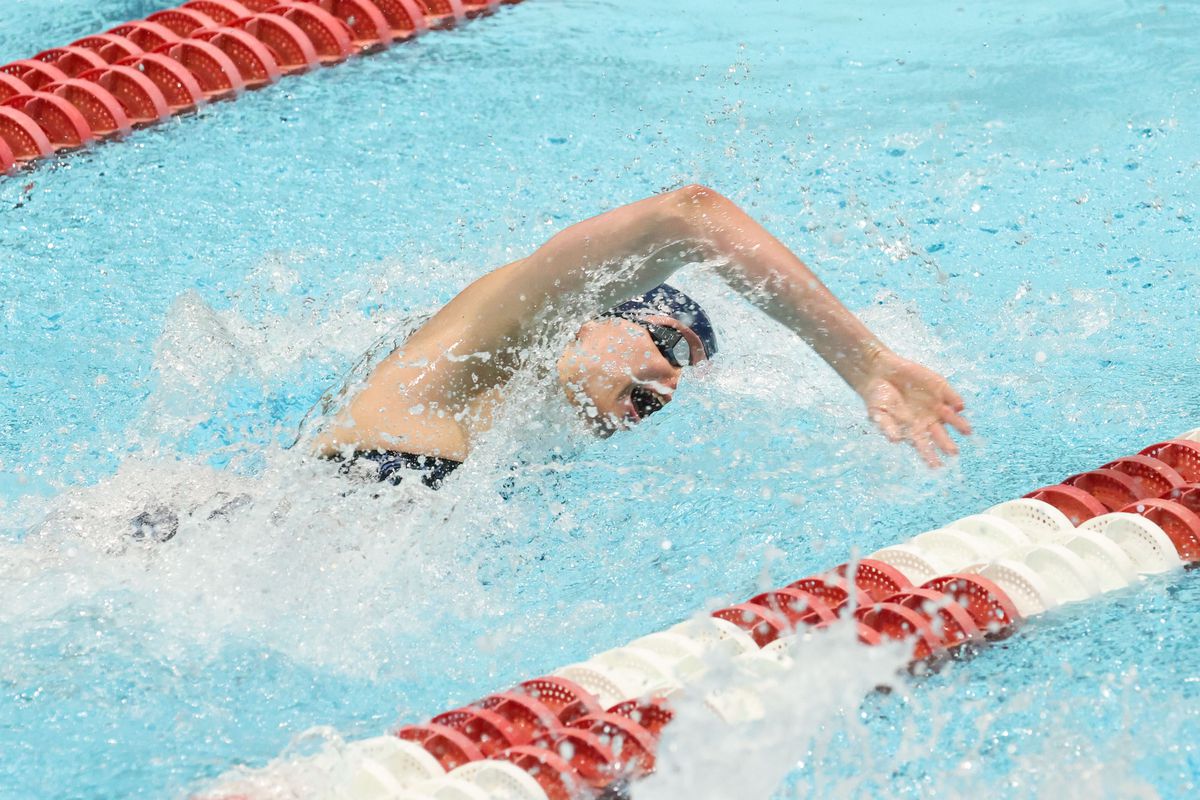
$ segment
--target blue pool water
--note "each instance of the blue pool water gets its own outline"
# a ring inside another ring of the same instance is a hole
[[[696,609],[824,568],[1198,425],[1198,176],[1200,4],[1176,2],[926,2],[811,4],[766,0],[530,0],[491,19],[278,85],[0,182],[0,798],[182,796],[238,764],[261,765],[290,746],[303,752],[327,725],[346,737],[372,735],[673,623]],[[371,501],[285,448],[305,412],[371,341],[440,304],[489,268],[526,253],[565,224],[690,180],[718,187],[789,244],[896,350],[945,370],[964,395],[977,432],[951,467],[933,474],[868,430],[855,397],[796,340],[764,323],[701,271],[680,279],[719,316],[723,358],[706,378],[685,384],[670,413],[604,443],[557,436],[562,409],[533,391],[440,495],[411,488]],[[741,769],[791,768],[778,796],[1195,796],[1200,773],[1200,583],[1179,572],[1123,593],[1050,614],[974,659],[853,705],[778,709]],[[8,0],[0,11],[0,62],[150,13],[160,4],[125,0]],[[129,517],[165,506],[181,516],[180,536],[160,548],[128,544]],[[720,763],[721,730],[699,730],[675,762]],[[829,651],[830,675],[854,670],[854,655]],[[712,782],[687,791],[698,797],[730,796]]]

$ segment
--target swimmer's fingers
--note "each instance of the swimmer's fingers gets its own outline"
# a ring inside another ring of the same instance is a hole
[[[965,404],[961,396],[950,386],[948,382],[945,382],[941,393],[943,402],[951,408],[955,412],[960,412],[964,410]]]
[[[949,405],[943,405],[939,411],[939,418],[942,423],[950,425],[961,434],[969,436],[972,432],[972,428],[969,422],[958,412],[962,410],[961,407],[956,409]]]
[[[915,430],[909,435],[909,440],[920,455],[930,467],[936,468],[942,466],[942,462],[934,448],[930,432],[927,428],[926,430]]]
[[[928,428],[930,437],[935,445],[943,452],[949,455],[957,455],[960,450],[941,423],[935,422]]]
[[[909,441],[928,465],[935,468],[943,465],[937,452],[938,448],[951,455],[957,454],[957,447],[940,423],[912,424],[908,422],[901,423],[892,412],[879,409],[872,409],[872,418],[890,442]]]

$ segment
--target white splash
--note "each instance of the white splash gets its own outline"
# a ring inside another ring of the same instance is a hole
[[[675,707],[677,717],[664,731],[659,750],[657,772],[635,787],[634,800],[720,799],[769,800],[791,770],[809,753],[831,738],[834,732],[857,724],[855,718],[862,701],[873,689],[895,683],[907,657],[901,646],[866,647],[858,642],[853,625],[839,624],[814,635],[798,638],[788,654],[795,660],[789,667],[763,672],[735,658],[708,674],[697,692],[688,692]],[[712,703],[715,695],[728,696],[740,692],[755,698],[755,714],[743,721],[728,722],[714,714]]]

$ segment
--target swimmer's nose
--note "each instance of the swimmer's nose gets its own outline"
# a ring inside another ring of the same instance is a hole
[[[665,399],[669,401],[677,389],[682,372],[682,368],[676,368],[667,376],[662,380],[656,383],[660,385],[651,384]]]

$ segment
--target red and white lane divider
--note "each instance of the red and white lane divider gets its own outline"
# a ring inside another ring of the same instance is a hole
[[[0,67],[0,173],[62,151],[84,147],[99,140],[125,136],[135,129],[274,82],[285,76],[335,64],[357,54],[381,50],[435,28],[447,28],[521,0],[193,0],[161,12]]]
[[[723,651],[763,674],[786,668],[793,638],[852,617],[861,642],[872,646],[891,639],[910,645],[914,664],[942,658],[960,648],[1008,635],[1021,620],[1200,560],[1200,434],[1197,430],[967,517],[823,574],[808,577],[606,652],[388,735],[350,743],[340,753],[320,756],[314,766],[327,780],[319,797],[337,800],[566,800],[594,797],[653,771],[657,738],[671,719],[670,697],[698,681],[714,651]],[[705,696],[709,708],[728,721],[760,718],[766,711],[752,690]],[[252,800],[254,793],[232,789],[209,798]]]

